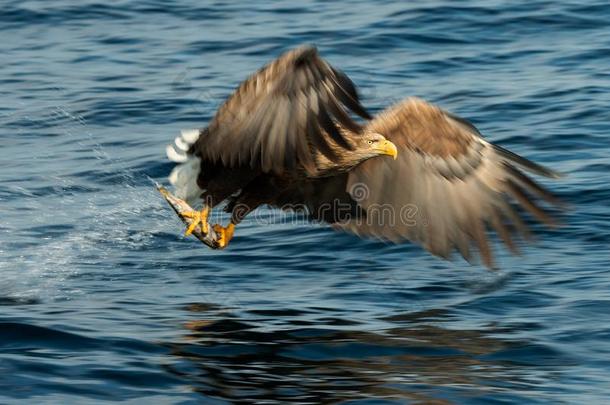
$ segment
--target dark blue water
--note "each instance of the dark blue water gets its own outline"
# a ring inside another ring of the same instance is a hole
[[[325,2],[202,3],[198,1],[44,2],[5,2],[0,13],[0,392],[1,403],[86,403],[121,400],[143,403],[428,403],[599,403],[610,396],[610,43],[610,8],[605,1],[438,1],[407,4],[329,4]],[[361,86],[365,105],[375,112],[406,96],[417,95],[472,120],[491,141],[568,174],[566,180],[548,185],[572,206],[559,230],[538,229],[538,242],[518,258],[499,253],[500,271],[438,260],[413,245],[393,246],[359,239],[321,227],[289,224],[262,209],[257,218],[270,218],[268,226],[246,221],[228,251],[211,251],[193,239],[181,238],[183,227],[156,192],[148,178],[164,181],[172,166],[165,161],[164,147],[181,129],[203,126],[223,99],[246,76],[283,51],[303,43],[315,43],[326,58],[345,71]]]

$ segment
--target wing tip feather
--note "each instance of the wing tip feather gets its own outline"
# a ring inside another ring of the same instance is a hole
[[[559,172],[544,166],[536,163],[530,160],[516,154],[498,145],[494,144],[493,145],[494,150],[504,158],[535,174],[537,174],[548,178],[559,179],[565,177],[565,174]]]

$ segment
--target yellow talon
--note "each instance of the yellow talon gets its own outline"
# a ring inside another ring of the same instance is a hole
[[[195,229],[199,223],[199,219],[197,218],[193,220],[193,221],[188,227],[185,232],[184,236],[189,236]]]
[[[229,223],[227,227],[223,227],[218,224],[214,225],[213,228],[217,236],[218,249],[222,249],[225,248],[233,237],[234,233],[235,224]]]
[[[201,225],[201,229],[203,234],[207,234],[209,230],[207,220],[209,212],[209,206],[205,206],[200,212],[196,211],[188,211],[181,214],[184,217],[194,219],[191,223],[187,228],[185,232],[185,236],[188,236],[192,234],[198,225]]]

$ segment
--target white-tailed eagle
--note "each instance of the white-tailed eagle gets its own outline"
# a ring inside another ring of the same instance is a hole
[[[349,78],[320,57],[315,47],[306,46],[289,51],[251,76],[226,100],[206,127],[183,132],[167,150],[168,158],[179,163],[169,176],[177,197],[190,202],[201,201],[203,210],[182,213],[189,223],[187,234],[196,231],[200,236],[214,233],[212,247],[225,248],[232,238],[235,226],[251,211],[263,204],[279,207],[303,207],[312,220],[323,221],[360,236],[399,242],[408,240],[419,244],[433,254],[446,258],[456,249],[469,261],[475,248],[487,266],[493,267],[493,257],[488,241],[489,232],[494,232],[515,253],[514,237],[527,237],[529,233],[523,213],[551,225],[555,222],[540,203],[559,205],[558,200],[523,172],[553,178],[560,177],[557,173],[487,141],[471,123],[417,98],[407,98],[372,118],[361,104],[355,86]],[[208,227],[209,210],[224,202],[231,217],[229,225]],[[352,113],[363,118],[360,122],[352,119]]]

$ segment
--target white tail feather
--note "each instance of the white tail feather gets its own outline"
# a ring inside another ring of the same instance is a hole
[[[166,152],[168,159],[174,162],[181,163],[185,162],[188,160],[188,156],[183,152],[182,153],[177,150],[174,146],[174,145],[169,144],[166,148]]]
[[[189,130],[181,130],[181,136],[184,141],[191,145],[195,143],[199,137],[200,133],[200,129],[191,129]]]
[[[200,132],[197,128],[192,130],[182,130],[180,136],[176,138],[173,145],[168,145],[166,149],[167,156],[171,161],[179,163],[172,171],[168,179],[175,189],[175,195],[192,205],[196,205],[203,191],[198,185],[197,180],[200,174],[201,166],[201,159],[196,156],[186,153],[190,148],[198,139]]]
[[[187,152],[190,146],[187,142],[186,142],[180,137],[176,137],[174,141],[178,149],[183,150],[181,151]]]

